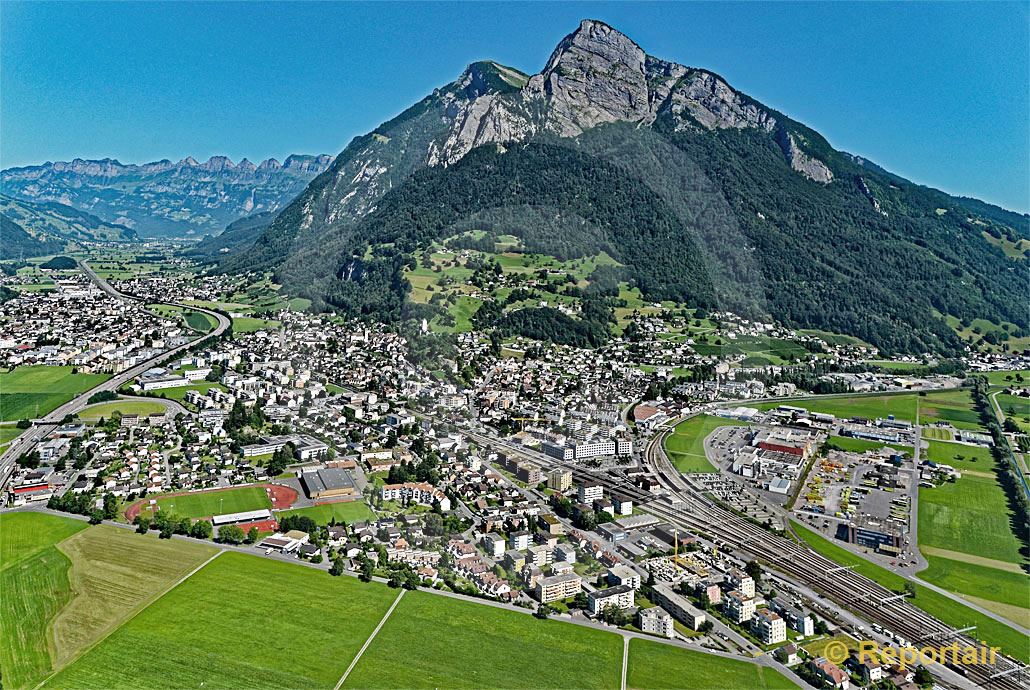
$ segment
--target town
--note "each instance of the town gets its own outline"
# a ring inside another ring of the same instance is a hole
[[[708,314],[722,339],[765,338],[794,342],[808,354],[792,365],[747,366],[744,354],[704,354],[691,340],[662,337],[686,317],[640,317],[640,338],[590,349],[540,344],[518,337],[501,344],[474,331],[458,337],[454,355],[420,357],[404,335],[378,324],[297,310],[286,304],[257,316],[240,298],[249,289],[236,278],[178,271],[104,279],[83,260],[73,270],[34,269],[33,278],[53,288],[23,291],[0,307],[0,359],[13,373],[52,370],[119,382],[56,419],[36,401],[17,422],[37,435],[5,440],[3,498],[7,508],[60,510],[166,537],[212,540],[266,557],[407,588],[449,592],[588,626],[636,631],[711,653],[763,658],[794,680],[818,687],[894,687],[908,690],[940,677],[961,687],[966,675],[940,663],[916,668],[859,658],[856,647],[838,659],[823,653],[833,641],[867,639],[904,647],[916,640],[886,621],[905,612],[852,610],[831,602],[842,590],[786,569],[713,523],[706,528],[693,506],[714,501],[726,518],[780,540],[794,521],[894,573],[912,572],[925,563],[916,545],[914,511],[922,488],[961,480],[963,463],[941,462],[933,442],[980,455],[996,444],[991,434],[943,419],[921,424],[894,401],[930,400],[963,388],[967,373],[1025,370],[1030,357],[973,357],[959,371],[914,362],[875,367],[876,351],[722,314]],[[1024,399],[1028,391],[1013,381],[1004,395]],[[216,334],[217,313],[230,320],[232,328]],[[1017,447],[1023,436],[1019,428],[1008,436]],[[2,281],[25,286],[24,275]],[[887,400],[880,415],[868,410]]]

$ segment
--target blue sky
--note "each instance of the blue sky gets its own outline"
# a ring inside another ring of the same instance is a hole
[[[973,195],[1023,212],[1030,208],[1028,3],[619,3],[301,4],[247,3],[28,3],[0,2],[0,167],[79,158],[113,157],[128,162],[220,154],[255,160],[292,153],[338,153],[353,136],[369,130],[459,74],[467,63],[487,57],[531,73],[540,70],[556,43],[585,17],[603,19],[630,36],[652,55],[717,71],[738,89],[822,132],[836,148],[863,155],[908,178],[955,193]]]

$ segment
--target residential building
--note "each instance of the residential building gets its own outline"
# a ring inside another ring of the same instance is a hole
[[[536,585],[536,597],[542,603],[547,603],[575,596],[582,590],[582,581],[579,575],[574,573],[541,578]]]
[[[588,609],[591,614],[596,616],[604,609],[613,606],[620,609],[624,609],[632,607],[634,603],[634,589],[626,585],[620,585],[604,589],[596,589],[588,593]]]
[[[756,611],[752,619],[752,628],[758,638],[766,645],[775,644],[786,641],[786,624],[782,617],[776,613],[768,609],[761,609]]]
[[[673,617],[665,610],[660,605],[648,608],[641,608],[638,612],[638,624],[641,630],[646,633],[658,635],[668,638],[672,638],[674,634],[674,630]]]

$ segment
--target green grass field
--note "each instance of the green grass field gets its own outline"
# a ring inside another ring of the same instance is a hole
[[[0,372],[0,421],[14,421],[26,418],[42,417],[79,394],[92,388],[107,380],[109,376],[101,374],[72,373],[73,367],[65,366],[20,366],[10,371]]]
[[[44,687],[105,690],[118,687],[175,688],[333,688],[398,593],[380,584],[364,584],[347,577],[334,578],[316,570],[227,551],[141,612],[49,681]],[[403,666],[400,659],[391,659],[390,667]]]
[[[158,510],[192,518],[210,517],[217,515],[255,510],[273,507],[264,487],[251,486],[224,490],[200,492],[174,496],[156,497]]]
[[[705,688],[727,690],[776,690],[797,688],[794,684],[775,670],[744,661],[729,659],[646,640],[635,638],[630,640],[627,679],[627,688],[638,690],[677,690],[683,688]]]
[[[1025,562],[1019,551],[1021,546],[1010,525],[1012,515],[1008,508],[1004,491],[996,478],[964,475],[960,480],[933,488],[920,488],[919,493],[919,544],[1019,564]]]
[[[83,421],[96,421],[102,417],[106,419],[111,417],[116,412],[122,415],[147,415],[165,412],[166,406],[158,402],[135,400],[119,400],[91,406],[81,411],[78,417]]]
[[[4,425],[0,427],[0,447],[5,446],[24,432],[26,430],[17,428],[15,425]]]
[[[1021,397],[1002,393],[997,395],[995,398],[1003,413],[1007,418],[1011,418],[1017,425],[1023,433],[1030,433],[1030,398]]]
[[[542,621],[524,614],[419,592],[408,592],[348,677],[345,687],[363,688],[617,688],[620,683],[622,641],[619,636],[603,631],[552,621]]]
[[[938,441],[928,441],[923,457],[937,463],[948,464],[962,471],[969,470],[988,473],[993,473],[995,465],[989,449],[985,447]]]
[[[889,447],[911,456],[913,452],[913,447],[897,444],[888,444],[850,437],[832,436],[827,440],[831,444],[846,451],[862,453],[872,450],[878,450],[885,447]]]
[[[1030,627],[1030,577],[1025,573],[1014,572],[986,566],[982,563],[969,563],[939,556],[927,555],[929,567],[917,575],[922,579],[952,592],[978,599],[981,605],[1025,627]],[[993,606],[991,602],[996,602],[1002,606]]]
[[[718,471],[706,458],[703,443],[705,438],[718,428],[725,426],[747,426],[743,422],[707,415],[699,415],[679,423],[667,438],[665,444],[665,449],[670,459],[680,472],[689,473],[707,473]]]
[[[1013,628],[930,589],[916,583],[915,588],[916,595],[909,600],[915,605],[954,628],[960,628],[972,625],[977,625],[977,637],[1001,648],[1003,652],[1024,662],[1030,661],[1030,649],[1027,645],[1025,636]],[[842,565],[855,565],[854,571],[863,575],[894,591],[901,591],[909,580],[864,559],[793,521],[792,528],[813,550]]]
[[[291,515],[303,515],[311,518],[321,525],[326,525],[333,519],[348,523],[374,519],[375,515],[364,501],[348,501],[314,506],[278,512],[276,517],[281,518]]]
[[[955,390],[951,391],[933,392],[919,398],[919,422],[924,425],[942,421],[949,423],[956,428],[977,431],[983,431],[978,414],[974,407],[971,392],[967,390]]]
[[[1030,370],[1007,370],[1005,371],[993,371],[980,374],[986,376],[990,385],[1000,387],[1006,387],[1011,385],[1022,386],[1030,384]],[[1018,381],[1020,377],[1023,381]]]
[[[763,410],[773,409],[782,404],[806,409],[810,411],[834,415],[839,418],[861,417],[869,419],[884,418],[892,414],[898,419],[915,422],[916,416],[916,396],[912,394],[842,397],[821,397],[817,399],[804,399],[789,401],[759,403],[756,407]]]
[[[73,596],[53,621],[54,659],[56,668],[62,667],[91,645],[107,634],[217,552],[215,547],[179,540],[162,540],[154,533],[139,535],[132,530],[102,525],[78,533],[62,542],[57,548],[71,560],[69,575]]]
[[[243,317],[236,317],[232,318],[232,329],[234,333],[239,334],[250,333],[262,330],[268,330],[278,328],[281,324],[279,320],[265,319],[245,316]]]
[[[166,389],[159,390],[154,393],[156,397],[183,402],[188,391],[195,390],[205,394],[210,388],[216,388],[220,390],[226,390],[222,383],[201,381],[189,385]]]
[[[184,319],[187,325],[194,330],[200,333],[207,333],[216,328],[218,324],[217,320],[213,317],[203,312],[188,310],[184,314]]]
[[[52,645],[48,633],[52,620],[73,596],[68,574],[71,562],[55,545],[88,527],[86,522],[38,513],[19,512],[0,514],[0,634],[0,670],[5,688],[32,688],[52,670]]]

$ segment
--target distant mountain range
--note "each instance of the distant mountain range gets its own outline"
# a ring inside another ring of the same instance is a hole
[[[434,306],[412,304],[404,272],[429,245],[475,230],[489,237],[516,235],[527,249],[563,258],[605,252],[620,264],[619,277],[653,300],[667,299],[858,336],[888,352],[955,352],[963,345],[943,317],[986,318],[1021,333],[1027,329],[1026,297],[1030,290],[1022,246],[1030,234],[1028,216],[917,185],[860,158],[836,150],[817,132],[737,91],[716,73],[652,57],[626,36],[600,21],[587,20],[559,43],[541,73],[531,76],[493,62],[472,63],[461,76],[366,135],[355,138],[329,167],[263,229],[251,247],[223,248],[222,271],[272,269],[289,290],[313,299],[315,306],[389,320],[426,316]]]
[[[0,195],[0,259],[19,259],[50,254],[61,251],[71,244],[100,241],[129,242],[137,239],[136,232],[125,226],[106,222],[93,215],[56,202],[31,202],[15,199],[6,195]]]
[[[42,165],[7,169],[0,172],[0,184],[5,195],[29,202],[57,202],[94,215],[106,222],[133,228],[140,237],[184,236],[220,233],[227,224],[250,214],[278,211],[286,205],[332,162],[332,156],[291,155],[282,163],[273,158],[256,165],[245,159],[237,164],[223,156],[214,156],[202,164],[191,157],[175,162],[164,160],[138,165],[125,165],[114,159],[91,160],[76,159],[69,162],[49,162]]]

